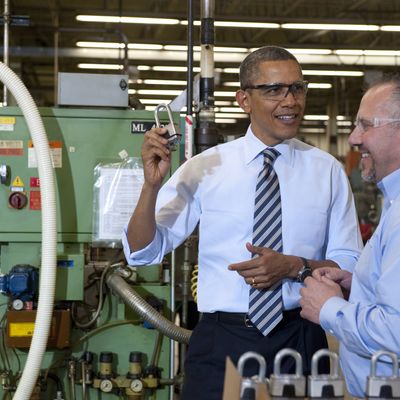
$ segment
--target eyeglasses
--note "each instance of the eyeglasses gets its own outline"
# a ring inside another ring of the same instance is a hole
[[[357,118],[354,124],[354,128],[358,128],[359,129],[363,132],[365,132],[372,128],[376,128],[385,126],[386,125],[397,123],[400,123],[400,119],[398,118],[373,118],[369,120],[367,119],[361,118]]]
[[[252,86],[248,86],[242,90],[253,89],[259,90],[262,97],[268,100],[281,101],[288,96],[289,93],[292,93],[294,97],[298,100],[303,100],[306,95],[308,87],[308,81],[296,81],[290,84],[277,83],[265,84],[261,84]]]

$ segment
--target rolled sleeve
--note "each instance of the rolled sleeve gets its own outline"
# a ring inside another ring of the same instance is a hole
[[[149,243],[146,247],[136,252],[132,252],[129,245],[127,237],[127,227],[125,227],[123,231],[122,240],[123,248],[126,259],[129,265],[134,265],[139,266],[144,265],[148,265],[161,263],[163,256],[162,252],[157,249],[161,249],[162,240],[161,235],[157,229],[153,241]]]

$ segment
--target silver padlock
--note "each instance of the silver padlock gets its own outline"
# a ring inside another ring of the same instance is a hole
[[[255,352],[245,352],[239,359],[237,368],[239,373],[242,378],[241,380],[240,395],[240,400],[248,400],[256,398],[256,389],[258,383],[265,383],[266,375],[266,362],[264,358],[259,354]],[[252,377],[243,377],[244,363],[250,359],[254,359],[258,362],[259,366],[258,376]]]
[[[270,393],[272,397],[305,397],[306,387],[306,381],[303,375],[302,357],[298,352],[292,349],[281,349],[276,355],[274,361],[274,371],[270,378]],[[285,356],[290,356],[294,358],[296,362],[296,370],[295,374],[281,374],[281,361]]]
[[[158,128],[162,126],[160,122],[159,113],[163,108],[167,111],[169,123],[163,127],[167,129],[167,133],[165,134],[165,138],[167,138],[169,143],[169,147],[172,151],[176,149],[181,140],[181,136],[180,130],[178,126],[174,124],[171,110],[169,106],[165,103],[161,103],[155,108],[154,113],[156,124]]]
[[[311,363],[311,374],[308,378],[308,398],[337,398],[344,397],[344,380],[339,375],[339,367],[338,356],[337,354],[326,349],[320,349],[313,355]],[[318,363],[321,358],[326,356],[330,358],[330,374],[318,374]]]
[[[400,398],[400,386],[399,367],[397,354],[393,352],[381,350],[374,354],[371,359],[371,363],[370,376],[367,377],[366,397],[371,398],[379,397],[382,398]],[[389,357],[392,362],[392,376],[376,376],[377,362],[384,356]]]

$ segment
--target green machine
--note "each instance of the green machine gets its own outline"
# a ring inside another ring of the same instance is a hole
[[[174,373],[171,369],[172,341],[147,322],[109,289],[105,283],[106,272],[117,271],[140,296],[167,318],[171,318],[171,285],[166,273],[171,266],[171,260],[166,260],[165,264],[138,268],[127,266],[113,223],[126,223],[134,206],[129,179],[136,178],[136,192],[140,191],[140,151],[144,132],[154,124],[154,114],[148,111],[60,108],[48,108],[40,110],[49,141],[56,181],[57,209],[57,280],[55,304],[49,339],[39,379],[31,398],[40,399],[170,399]],[[0,313],[1,317],[0,368],[0,392],[3,398],[11,397],[16,387],[28,353],[35,321],[38,280],[40,275],[41,251],[41,217],[40,184],[34,150],[28,128],[19,107],[2,107],[0,111],[0,199],[2,203],[0,229]],[[182,149],[173,153],[172,171],[179,167]],[[107,199],[112,192],[117,208],[107,213]],[[110,174],[120,176],[118,188],[114,189],[115,180],[104,181]],[[175,123],[179,123],[179,115],[174,115]]]

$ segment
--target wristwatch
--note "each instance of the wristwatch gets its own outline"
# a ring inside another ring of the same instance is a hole
[[[303,257],[299,257],[302,261],[303,265],[301,269],[299,271],[297,277],[297,281],[303,283],[306,278],[307,277],[312,275],[312,270],[309,265],[308,261],[304,258]]]

